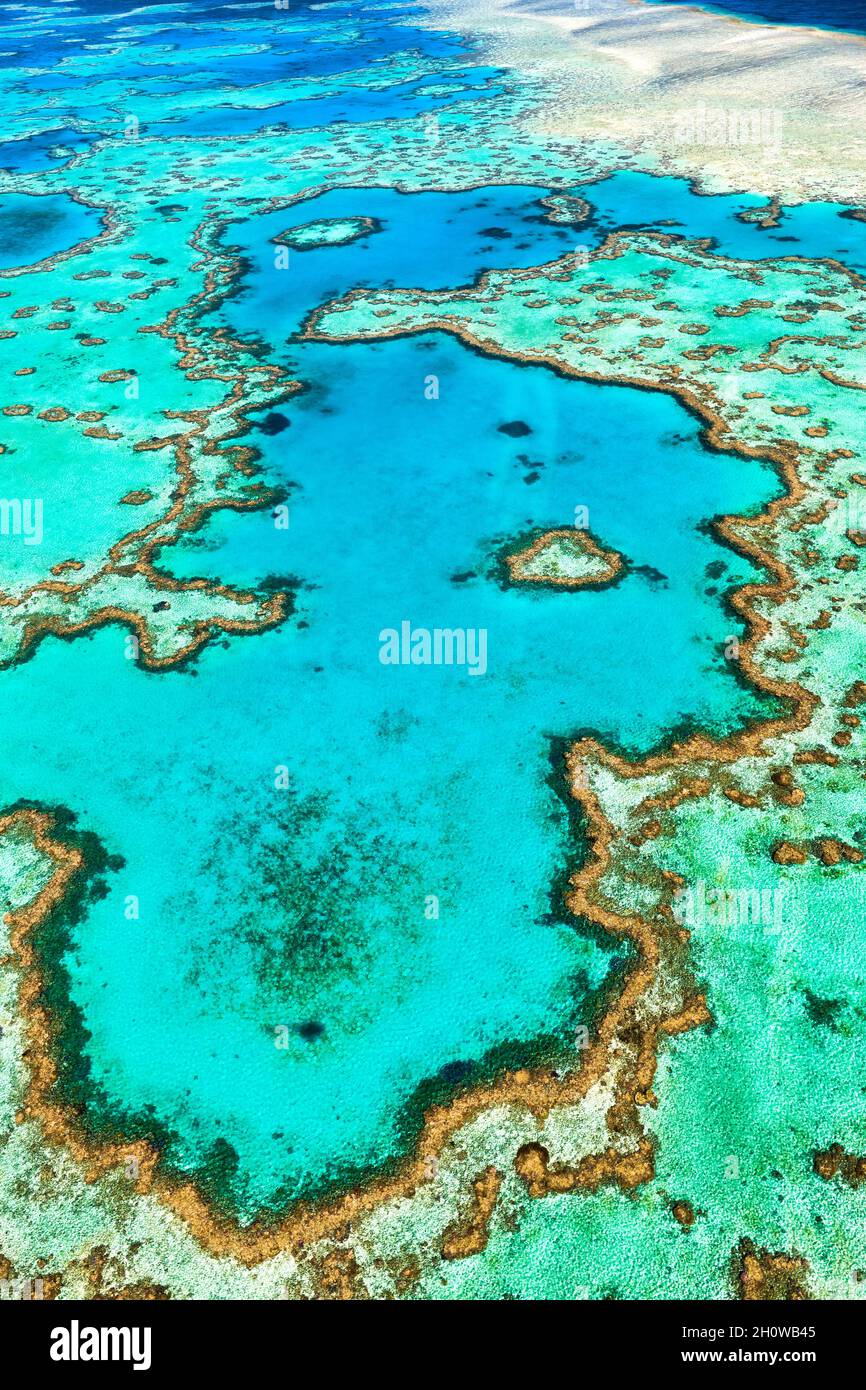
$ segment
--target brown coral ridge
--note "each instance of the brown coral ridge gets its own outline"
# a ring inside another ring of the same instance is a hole
[[[218,304],[226,293],[219,280],[233,277],[209,267],[201,290],[186,304],[172,311],[164,322],[141,329],[172,340],[180,354],[179,367],[191,379],[231,380],[230,393],[208,411],[165,412],[188,425],[184,431],[152,443],[153,447],[173,447],[177,480],[166,514],[124,536],[110,548],[106,563],[80,584],[56,579],[38,582],[16,598],[0,593],[0,607],[20,607],[38,593],[60,594],[70,603],[110,573],[141,574],[152,590],[179,593],[200,591],[243,605],[258,599],[257,613],[249,619],[211,615],[192,624],[190,640],[167,656],[157,657],[148,622],[141,613],[107,604],[80,621],[69,623],[56,614],[34,614],[24,622],[18,652],[4,665],[12,667],[31,657],[41,641],[50,635],[71,639],[116,622],[130,628],[137,638],[140,664],[151,671],[184,665],[200,652],[217,631],[232,634],[256,634],[281,624],[293,611],[293,591],[287,586],[265,596],[237,590],[218,581],[203,578],[180,581],[154,566],[160,552],[201,527],[212,512],[223,510],[245,511],[260,510],[284,500],[279,488],[251,487],[247,498],[216,496],[186,510],[197,481],[192,456],[194,443],[202,440],[203,454],[224,456],[236,471],[250,477],[260,452],[249,444],[224,450],[224,444],[248,433],[250,412],[258,407],[247,402],[249,370],[237,366],[229,379],[206,363],[204,351],[176,326],[181,314],[199,315]],[[279,366],[256,364],[255,371],[265,379],[265,392],[270,406],[282,403],[303,389],[300,382],[286,379]],[[210,415],[225,412],[231,422],[228,429],[214,439],[204,438]],[[224,338],[227,348],[240,352],[241,345]],[[202,250],[197,233],[192,244]],[[131,559],[127,553],[133,546],[138,548]],[[92,247],[81,245],[76,254]]]
[[[734,1251],[733,1260],[738,1297],[746,1301],[803,1301],[812,1299],[806,1280],[809,1272],[808,1262],[800,1256],[783,1252],[772,1253],[766,1248],[757,1248],[751,1239],[745,1237]]]
[[[337,1247],[329,1250],[317,1265],[316,1296],[317,1301],[343,1301],[366,1300],[370,1297],[363,1282],[354,1252],[350,1249]]]
[[[824,867],[834,867],[842,863],[858,864],[862,862],[864,857],[862,851],[834,837],[822,837],[809,842],[805,845],[782,841],[776,844],[771,853],[771,857],[775,863],[784,866],[807,864],[810,852]]]
[[[690,1230],[694,1224],[696,1219],[696,1213],[691,1202],[685,1199],[679,1199],[672,1202],[671,1209],[673,1216],[684,1230]]]
[[[30,1081],[21,1119],[40,1120],[46,1141],[65,1146],[82,1166],[88,1181],[135,1159],[137,1170],[136,1191],[154,1193],[187,1222],[199,1244],[216,1255],[229,1255],[250,1266],[289,1248],[299,1254],[317,1240],[342,1234],[382,1202],[408,1196],[431,1179],[429,1156],[440,1153],[456,1131],[495,1105],[512,1104],[526,1108],[541,1122],[555,1105],[577,1103],[608,1069],[608,1045],[624,1020],[633,1025],[633,995],[642,988],[633,973],[624,995],[616,999],[580,1069],[562,1077],[548,1067],[500,1074],[495,1080],[470,1089],[427,1111],[414,1154],[395,1173],[381,1176],[339,1198],[301,1202],[276,1221],[257,1220],[245,1227],[216,1212],[194,1183],[183,1181],[161,1171],[159,1151],[146,1141],[102,1143],[85,1134],[79,1113],[56,1098],[57,1066],[52,1054],[54,1028],[42,1001],[42,966],[32,944],[31,933],[63,900],[86,869],[81,850],[63,839],[51,814],[26,808],[0,818],[0,833],[29,833],[38,849],[57,866],[48,884],[29,905],[8,914],[14,952],[20,967],[20,1010],[26,1025]],[[659,1037],[707,1020],[704,1000],[697,998],[678,1017],[660,1021],[637,1050],[636,1066],[628,1074],[627,1087],[649,1087],[655,1067],[655,1049]],[[623,1154],[617,1162],[602,1155],[596,1166],[596,1182],[627,1182],[634,1167]],[[623,1114],[620,1121],[624,1134],[634,1103],[648,1103],[649,1096],[636,1091],[621,1098]],[[593,854],[582,871],[588,884],[600,873],[601,859]]]
[[[515,1169],[533,1198],[570,1193],[576,1191],[595,1192],[602,1184],[615,1183],[626,1192],[652,1179],[654,1172],[653,1152],[651,1142],[644,1137],[639,1143],[636,1151],[620,1152],[611,1147],[601,1154],[586,1155],[577,1165],[551,1164],[548,1150],[541,1144],[533,1143],[522,1146],[515,1158]]]
[[[471,1204],[465,1217],[452,1223],[443,1234],[441,1252],[444,1259],[450,1260],[462,1259],[482,1252],[488,1244],[490,1222],[497,1201],[503,1178],[502,1172],[492,1165],[474,1177]]]
[[[88,1161],[86,1149],[73,1137],[68,1109],[55,1100],[52,1093],[59,1073],[52,1054],[57,1026],[45,1004],[46,979],[42,962],[34,946],[32,933],[67,903],[75,891],[84,889],[90,872],[85,851],[68,832],[61,831],[55,813],[25,805],[0,815],[0,835],[28,835],[36,850],[54,866],[50,879],[30,903],[5,914],[13,957],[19,971],[18,1005],[26,1030],[25,1060],[28,1066],[29,1078],[23,1108],[16,1117],[17,1123],[38,1115],[47,1141],[70,1147],[77,1158],[83,1161],[87,1178],[134,1155],[152,1164],[157,1156],[136,1145],[117,1145],[102,1154],[101,1165],[94,1166]]]
[[[134,1283],[118,1282],[119,1277],[109,1267],[117,1262],[110,1261],[108,1248],[96,1245],[82,1262],[88,1299],[95,1301],[167,1301],[171,1299],[171,1293],[163,1286],[141,1281]]]
[[[5,1298],[17,1301],[53,1301],[59,1297],[61,1286],[61,1277],[57,1272],[45,1272],[46,1260],[37,1260],[34,1274],[22,1274],[0,1251],[0,1282],[4,1287]]]
[[[736,214],[737,219],[745,223],[755,225],[763,230],[771,230],[779,227],[782,216],[782,206],[778,197],[774,195],[765,206],[761,207],[743,209]]]
[[[527,547],[503,553],[503,557],[509,581],[514,584],[575,589],[582,588],[606,588],[623,576],[624,560],[620,553],[601,544],[588,530],[577,528],[556,528],[539,533]],[[584,554],[600,562],[603,567],[598,573],[583,576],[558,575],[551,573],[540,575],[529,571],[530,564],[540,553],[557,540],[580,549]]]
[[[849,1152],[838,1142],[830,1145],[827,1149],[816,1151],[813,1156],[813,1167],[816,1174],[826,1181],[831,1181],[838,1176],[842,1182],[853,1188],[857,1188],[866,1183],[866,1156],[858,1155]]]
[[[357,231],[338,242],[341,248],[345,247],[383,229],[381,221],[377,218],[369,216],[361,216],[354,220],[359,224]],[[288,247],[301,253],[309,249],[317,249],[317,245],[327,245],[327,242],[308,244],[310,245],[299,244],[297,234],[303,230],[305,223],[277,234],[270,239],[273,244]],[[335,218],[314,219],[327,227],[344,221],[344,218]]]

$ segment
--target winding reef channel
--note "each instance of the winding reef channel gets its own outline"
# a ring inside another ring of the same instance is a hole
[[[656,153],[616,118],[622,92],[594,24],[611,10],[631,35],[699,23],[711,46],[687,93],[704,111],[716,101],[711,44],[725,45],[731,20],[667,6],[589,3],[575,33],[553,4],[535,18],[510,5],[219,5],[204,17],[167,3],[132,12],[84,0],[57,13],[5,11],[0,160],[0,729],[0,886],[0,1278],[43,1278],[54,1297],[674,1298],[857,1297],[866,1259],[864,788],[866,477],[866,218],[858,141],[809,194],[800,144],[709,159],[695,138]],[[838,46],[862,77],[866,48],[856,36],[797,40]]]

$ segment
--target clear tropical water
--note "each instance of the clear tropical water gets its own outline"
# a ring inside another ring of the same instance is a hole
[[[825,27],[858,32],[866,32],[866,7],[861,0],[832,0],[826,4],[816,0],[726,0],[725,5],[713,5],[708,7],[740,17],[774,23],[802,25],[821,28]],[[652,3],[677,4],[690,2],[690,0],[651,0]]]
[[[576,189],[591,207],[588,222],[566,227],[546,216],[548,165],[526,159],[511,183],[491,179],[491,164],[427,191],[344,178],[336,166],[279,210],[244,209],[242,187],[219,244],[237,250],[240,274],[229,298],[205,317],[299,379],[304,391],[253,421],[247,439],[260,450],[264,475],[286,489],[290,526],[277,529],[270,513],[221,512],[159,558],[168,573],[248,585],[290,581],[296,610],[281,628],[249,640],[212,643],[195,664],[153,675],[124,659],[124,634],[113,626],[72,644],[50,642],[0,681],[3,802],[21,797],[67,806],[121,861],[67,944],[65,1006],[82,1056],[66,1080],[93,1131],[156,1134],[173,1169],[196,1175],[214,1198],[243,1220],[392,1164],[412,1145],[424,1104],[509,1061],[572,1058],[576,1032],[624,955],[565,914],[558,896],[564,874],[585,852],[580,827],[556,777],[563,740],[586,729],[633,753],[655,747],[684,725],[724,734],[768,708],[731,674],[722,649],[738,628],[724,594],[754,572],[710,534],[708,518],[757,511],[780,486],[765,465],[705,448],[697,422],[670,396],[561,378],[545,368],[495,361],[438,334],[334,347],[297,337],[312,309],[358,286],[458,287],[493,267],[532,267],[622,228],[648,226],[712,240],[728,255],[756,260],[788,252],[865,264],[863,229],[831,204],[784,210],[779,227],[764,229],[736,215],[763,206],[760,196],[696,197],[685,181],[624,171]],[[125,45],[107,74],[64,71],[62,38],[15,42],[17,64],[35,58],[27,89],[46,98],[49,133],[5,143],[0,166],[42,168],[70,122],[82,141],[116,130],[126,108],[117,87],[132,81],[141,93],[143,135],[178,141],[194,160],[210,139],[237,141],[275,125],[274,144],[324,125],[377,148],[383,124],[467,109],[467,124],[503,96],[503,75],[449,35],[402,24],[399,10],[341,6],[299,7],[264,49],[222,27],[237,22],[236,7],[215,10],[193,31],[180,12],[138,12],[142,49]],[[503,586],[499,558],[504,545],[541,528],[571,525],[577,508],[587,508],[593,531],[628,560],[623,581],[600,592],[524,591]],[[0,256],[6,266],[41,259],[96,231],[91,210],[57,197],[45,226],[34,226],[31,195],[8,193],[0,210]],[[381,664],[379,634],[403,623],[485,631],[487,671]],[[372,218],[372,231],[348,245],[292,252],[287,271],[275,270],[273,237],[317,219]],[[396,61],[402,69],[368,90],[340,75]],[[294,100],[265,101],[256,84],[297,79]],[[93,493],[70,498],[70,530],[88,523]],[[219,106],[197,103],[216,80],[226,88]]]
[[[31,196],[26,194],[10,193],[0,197],[0,269],[21,265],[24,260],[34,263],[68,250],[87,238],[98,234],[102,224],[97,212],[62,195]]]

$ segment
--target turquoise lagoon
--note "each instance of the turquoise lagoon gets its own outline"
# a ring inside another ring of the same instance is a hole
[[[66,195],[33,196],[29,194],[8,193],[0,196],[0,269],[29,266],[69,250],[79,243],[98,234],[102,226],[102,218],[97,210],[76,202]]]
[[[268,515],[222,516],[165,562],[171,569],[253,579],[290,572],[299,582],[297,615],[281,631],[207,652],[192,671],[148,676],[127,661],[118,629],[68,647],[50,643],[0,685],[7,769],[29,767],[28,796],[68,805],[125,863],[79,929],[68,962],[72,997],[91,1036],[86,1048],[105,1109],[143,1110],[173,1134],[169,1157],[187,1171],[209,1162],[221,1197],[245,1216],[395,1156],[411,1141],[418,1087],[466,1082],[492,1056],[570,1055],[574,1031],[611,966],[609,948],[560,916],[553,886],[579,850],[565,805],[549,782],[557,739],[586,727],[635,750],[650,747],[685,718],[721,731],[758,712],[758,701],[734,681],[721,653],[732,623],[720,593],[748,571],[698,526],[707,515],[754,506],[776,487],[765,469],[702,450],[695,422],[665,397],[562,380],[549,372],[487,361],[441,338],[376,346],[294,350],[309,390],[287,409],[290,428],[260,439],[269,472],[289,485],[291,526],[280,532]],[[597,533],[628,556],[633,570],[618,586],[599,593],[533,593],[500,587],[495,559],[503,543],[525,530],[566,523],[585,504]],[[379,632],[409,618],[415,625],[486,628],[489,671],[477,679],[456,668],[390,668],[379,663]],[[497,427],[520,418],[533,433],[514,440]],[[441,381],[439,401],[425,400],[424,379],[433,372]],[[288,1050],[274,1046],[277,1026],[291,1030]],[[129,894],[139,899],[138,920],[127,920]],[[425,916],[431,894],[439,900],[438,921]]]

